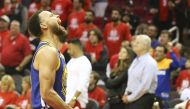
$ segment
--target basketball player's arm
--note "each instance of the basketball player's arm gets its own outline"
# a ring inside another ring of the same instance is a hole
[[[41,50],[38,56],[38,64],[39,70],[40,88],[40,93],[42,97],[42,98],[45,102],[46,103],[50,106],[55,109],[73,109],[65,103],[53,88],[55,80],[56,70],[57,65],[59,60],[58,55],[56,50],[49,47],[43,47],[45,48]]]

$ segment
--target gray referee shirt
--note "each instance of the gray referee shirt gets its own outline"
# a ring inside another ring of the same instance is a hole
[[[155,93],[155,92],[157,85],[157,71],[158,73],[157,63],[152,57],[149,53],[147,53],[139,57],[135,58],[130,67],[128,70],[128,82],[127,87],[125,91],[125,95],[127,95],[128,95],[128,100],[130,102],[136,101],[138,99],[144,95],[144,94],[149,93]],[[131,93],[129,96],[128,94],[128,92],[132,92]]]

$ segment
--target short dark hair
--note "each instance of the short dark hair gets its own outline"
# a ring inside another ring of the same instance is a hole
[[[83,8],[85,4],[85,0],[79,0],[79,4],[80,2]],[[74,2],[74,0],[71,1]]]
[[[44,10],[40,10],[38,11],[34,14],[33,14],[29,20],[28,25],[28,29],[29,33],[37,37],[41,37],[39,36],[42,35],[42,31],[40,25],[40,21],[39,14]]]
[[[111,12],[116,11],[118,12],[121,17],[122,13],[120,9],[114,8],[114,10],[113,8]]]
[[[163,30],[162,29],[161,34],[167,34],[169,39],[173,38],[172,37],[171,31],[170,33],[168,30]]]
[[[164,50],[165,55],[168,51],[169,50],[165,47],[167,46],[162,45],[159,45],[155,48],[160,47],[164,49]]]
[[[94,11],[89,9],[90,10],[86,10],[86,14],[87,12],[91,12],[93,16],[95,16],[95,12]]]
[[[68,44],[72,44],[77,45],[80,49],[81,47],[81,51],[83,48],[82,44],[80,40],[76,38],[70,40],[69,39]]]

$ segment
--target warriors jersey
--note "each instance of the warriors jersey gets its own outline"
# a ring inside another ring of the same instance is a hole
[[[37,48],[35,54],[34,54],[31,66],[31,75],[32,91],[32,95],[31,93],[32,101],[32,108],[35,109],[51,109],[51,107],[46,104],[42,98],[40,94],[40,85],[39,76],[39,72],[38,70],[34,68],[33,63],[36,55],[39,50],[45,46],[50,46],[48,42],[40,42],[40,43]],[[59,63],[57,67],[55,79],[54,85],[53,87],[54,89],[57,93],[62,99],[63,100],[65,100],[66,90],[66,82],[67,74],[66,65],[63,55],[62,56],[58,50],[59,62]]]

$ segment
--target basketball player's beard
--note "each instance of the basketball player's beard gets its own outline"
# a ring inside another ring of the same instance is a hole
[[[57,36],[60,42],[65,42],[65,41],[67,37],[67,33],[63,26],[59,25],[60,26],[53,26],[51,29],[53,33]]]

